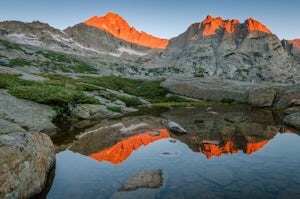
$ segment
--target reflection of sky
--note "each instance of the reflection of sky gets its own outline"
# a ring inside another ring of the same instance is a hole
[[[242,21],[250,17],[259,20],[269,27],[280,38],[292,39],[300,37],[300,28],[299,24],[300,14],[298,10],[300,6],[300,1],[268,0],[261,1],[259,0],[246,1],[236,0],[215,0],[211,1],[195,0],[180,1],[168,0],[161,1],[155,0],[150,1],[128,0],[113,0],[83,1],[79,0],[71,1],[51,0],[53,1],[29,0],[23,1],[17,0],[1,1],[0,14],[0,21],[5,20],[19,20],[26,21],[39,20],[61,29],[74,25],[87,19],[94,15],[99,15],[101,16],[110,11],[116,12],[122,16],[132,25],[138,29],[162,37],[170,38],[178,35],[185,31],[190,24],[201,21],[209,14],[215,17],[220,16],[225,19],[231,19],[236,18]]]
[[[203,194],[204,189],[206,194],[210,194],[217,193],[231,195],[230,189],[239,189],[237,193],[241,196],[246,196],[252,193],[271,198],[278,194],[284,194],[291,187],[296,190],[300,190],[300,171],[299,167],[300,163],[300,136],[292,134],[278,134],[275,138],[271,140],[264,148],[250,155],[245,154],[240,151],[235,155],[229,155],[225,154],[220,157],[213,157],[209,160],[201,153],[192,152],[186,145],[178,140],[174,143],[169,142],[170,138],[157,141],[146,146],[142,146],[121,164],[113,165],[107,162],[100,163],[83,155],[69,151],[60,152],[57,156],[56,175],[50,192],[47,198],[95,198],[100,195],[102,199],[111,197],[124,182],[134,174],[147,169],[162,169],[165,182],[161,190],[153,190],[157,194],[162,194],[161,197],[171,197],[174,187],[178,187],[176,194],[183,194],[187,198],[191,198],[197,195],[192,194]],[[168,151],[168,155],[162,154]],[[272,192],[268,192],[269,188]]]

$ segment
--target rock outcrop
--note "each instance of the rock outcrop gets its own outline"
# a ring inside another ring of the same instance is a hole
[[[0,198],[16,198],[25,199],[41,192],[45,185],[47,177],[49,171],[55,163],[55,155],[54,146],[49,136],[42,133],[15,132],[10,134],[0,135]]]
[[[55,160],[55,155],[54,146],[49,136],[43,133],[53,134],[56,133],[56,127],[52,122],[52,120],[56,114],[50,107],[26,100],[16,98],[8,93],[7,90],[0,89],[0,174],[0,198],[28,198],[42,191],[46,182],[48,172],[54,164]]]
[[[101,105],[87,104],[77,104],[71,111],[71,115],[72,115],[77,118],[88,120],[93,119],[107,118],[119,116],[122,114],[114,112],[113,112],[107,109],[106,106]]]
[[[130,27],[128,23],[120,16],[116,14],[110,12],[106,14],[107,15],[101,17],[95,16],[91,18],[84,22],[85,26],[86,25],[92,26],[107,32],[118,38],[125,40],[125,41],[152,48],[159,48],[164,49],[168,44],[168,39],[163,39],[155,37],[146,33],[142,31],[142,32],[137,31],[134,27]]]
[[[297,113],[293,113],[289,115],[287,115],[284,119],[284,123],[297,129],[300,129],[300,114],[299,112]]]
[[[264,106],[268,107],[272,106],[275,98],[276,91],[274,88],[258,89],[254,89],[256,88],[249,90],[249,98],[248,103],[252,105],[253,106]]]
[[[31,101],[17,98],[9,94],[7,90],[0,89],[0,119],[13,123],[19,126],[15,128],[21,128],[24,130],[31,132],[41,132],[49,134],[53,134],[56,133],[57,128],[52,122],[52,121],[56,115],[55,111],[50,107],[46,105],[39,104]],[[4,128],[5,124],[1,123],[4,125],[2,131],[7,131],[8,134],[11,130]]]
[[[299,61],[300,59],[300,39],[295,39],[293,40],[282,40],[282,44],[285,49],[292,55],[295,56]]]

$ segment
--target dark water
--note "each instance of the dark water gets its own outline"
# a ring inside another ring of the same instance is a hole
[[[300,198],[300,136],[281,125],[280,115],[267,110],[250,110],[249,107],[238,106],[234,107],[214,107],[215,115],[205,111],[206,107],[185,107],[175,108],[160,114],[164,119],[171,119],[182,125],[191,133],[187,135],[165,134],[156,130],[165,128],[164,121],[156,118],[142,118],[138,116],[128,120],[123,118],[108,124],[144,122],[151,124],[145,131],[151,131],[150,135],[139,129],[139,134],[127,134],[116,139],[114,128],[103,130],[103,128],[90,136],[83,137],[77,141],[66,150],[58,153],[56,163],[55,176],[46,198],[183,198]],[[149,169],[162,171],[163,183],[151,189],[137,186],[134,190],[120,191],[120,187],[129,179],[136,174]],[[93,154],[94,158],[88,156]]]

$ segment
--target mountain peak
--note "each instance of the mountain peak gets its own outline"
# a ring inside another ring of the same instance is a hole
[[[220,17],[215,18],[210,15],[208,15],[205,19],[205,20],[200,23],[200,27],[198,27],[203,29],[202,36],[206,36],[215,35],[217,30],[221,29],[225,29],[229,34],[232,34],[236,29],[236,25],[240,25],[240,21],[236,19],[228,20],[230,19],[224,20]],[[271,31],[264,25],[258,21],[251,18],[250,18],[246,20],[244,24],[245,24],[248,31],[256,31],[263,32],[271,34]]]
[[[205,20],[201,22],[200,27],[203,27],[203,31],[202,35],[204,36],[208,36],[216,34],[216,30],[222,28],[223,28],[229,33],[233,33],[234,31],[234,26],[239,23],[239,21],[235,19],[233,20],[224,20],[220,17],[214,18],[210,15],[208,15]]]
[[[295,39],[293,40],[288,40],[289,43],[293,44],[296,48],[300,49],[300,39]]]
[[[250,31],[258,31],[267,33],[272,34],[272,33],[265,25],[258,21],[251,18],[247,19],[245,22],[247,25],[247,29]]]
[[[100,17],[96,16],[93,17],[84,22],[82,22],[86,25],[95,27],[111,34],[114,36],[124,40],[128,42],[134,43],[139,45],[148,47],[153,48],[159,48],[164,49],[168,44],[168,39],[162,39],[148,34],[142,31],[142,32],[137,31],[134,27],[130,27],[126,20],[123,19],[120,15],[110,12],[109,12],[104,16]]]

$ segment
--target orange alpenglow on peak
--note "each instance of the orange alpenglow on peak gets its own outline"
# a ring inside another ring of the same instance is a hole
[[[247,25],[248,30],[253,31],[258,31],[272,34],[272,32],[264,25],[258,21],[251,18],[247,19],[245,22]]]
[[[300,39],[295,39],[293,40],[288,40],[288,42],[293,44],[295,47],[300,49]]]
[[[214,18],[210,15],[208,15],[205,20],[200,23],[199,28],[203,28],[202,36],[208,36],[215,35],[217,30],[221,29],[225,29],[227,33],[231,34],[235,32],[236,26],[240,24],[239,20],[235,19],[231,20],[224,20],[220,17]],[[250,31],[257,31],[261,32],[270,33],[271,35],[271,31],[264,25],[258,21],[255,20],[251,18],[245,21],[246,26],[247,24],[247,29]]]
[[[136,150],[142,146],[146,146],[151,143],[164,138],[169,138],[170,136],[169,132],[165,129],[161,129],[158,135],[156,132],[148,132],[141,134],[136,135],[124,140],[120,141],[111,147],[90,155],[88,156],[100,162],[107,161],[111,162],[113,164],[117,164],[121,163],[127,159],[131,154],[132,152]]]
[[[239,20],[234,19],[232,20],[224,20],[220,17],[216,18],[214,18],[210,15],[209,14],[203,22],[202,21],[199,28],[202,27],[204,27],[202,35],[205,36],[215,35],[217,29],[223,28],[230,34],[234,32],[236,23],[237,24],[239,24]]]
[[[109,12],[106,15],[101,17],[95,16],[91,18],[84,22],[83,23],[83,24],[94,27],[107,32],[120,39],[143,46],[151,48],[155,48],[164,49],[168,45],[169,41],[168,39],[164,39],[152,36],[142,31],[141,32],[137,31],[134,27],[130,27],[130,26],[122,17],[117,14]]]

